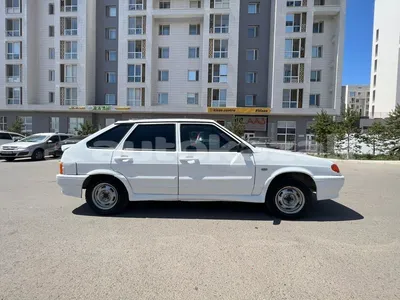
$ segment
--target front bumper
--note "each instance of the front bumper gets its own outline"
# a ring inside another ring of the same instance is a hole
[[[317,189],[317,200],[326,200],[335,199],[339,197],[339,193],[342,188],[344,184],[345,179],[344,176],[315,176],[314,179]]]
[[[31,157],[32,154],[31,151],[27,150],[21,150],[23,151],[17,150],[0,150],[0,159],[13,158],[22,158]]]
[[[56,178],[57,184],[60,186],[64,195],[79,198],[83,197],[82,196],[82,187],[84,182],[87,177],[86,175],[60,175],[60,174],[56,176]]]

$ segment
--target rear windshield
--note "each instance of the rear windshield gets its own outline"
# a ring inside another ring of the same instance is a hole
[[[87,147],[90,148],[97,148],[112,149],[116,148],[123,138],[131,128],[133,125],[133,123],[121,123],[123,124],[118,124],[114,127],[94,138],[87,142]]]

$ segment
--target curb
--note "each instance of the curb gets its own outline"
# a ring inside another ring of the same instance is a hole
[[[328,157],[329,160],[337,162],[346,163],[357,163],[364,164],[362,163],[369,164],[385,164],[396,165],[400,165],[400,161],[389,161],[381,160],[383,161],[377,160],[351,160],[333,159],[329,159]]]

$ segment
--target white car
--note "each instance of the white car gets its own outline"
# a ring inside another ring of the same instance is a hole
[[[341,174],[337,165],[328,160],[291,152],[265,148],[256,148],[214,121],[210,120],[170,119],[121,121],[109,126],[86,138],[71,147],[64,153],[60,162],[60,173],[57,177],[57,182],[65,195],[80,198],[84,189],[87,203],[97,214],[106,215],[120,213],[130,201],[236,201],[258,203],[265,203],[270,212],[284,218],[297,218],[303,215],[315,199],[320,200],[337,198],[344,183],[344,178]]]
[[[14,142],[19,140],[25,138],[23,135],[16,133],[4,131],[0,131],[0,146],[6,144]]]

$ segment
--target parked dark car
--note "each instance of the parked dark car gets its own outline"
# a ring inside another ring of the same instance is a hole
[[[70,145],[75,144],[87,137],[88,136],[72,136],[67,139],[63,140],[60,144],[60,146],[58,150],[57,148],[57,153],[60,157],[61,156],[63,152],[62,150],[62,146],[66,145]]]

